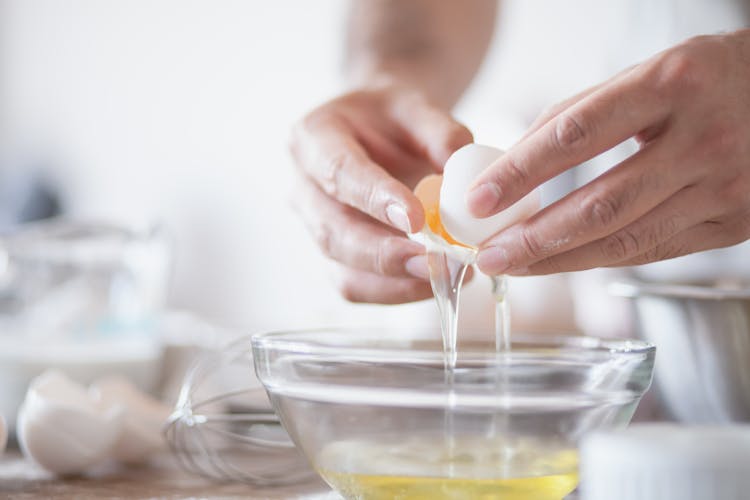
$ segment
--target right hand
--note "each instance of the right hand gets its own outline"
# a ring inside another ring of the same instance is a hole
[[[468,129],[454,120],[446,111],[432,104],[420,93],[408,88],[389,84],[350,92],[324,104],[310,112],[293,128],[290,147],[299,171],[299,180],[293,203],[324,254],[338,263],[341,271],[338,282],[340,293],[350,301],[394,304],[425,299],[432,296],[424,247],[406,238],[405,233],[420,231],[424,223],[424,211],[411,190],[421,178],[430,173],[439,172],[452,152],[473,140]]]

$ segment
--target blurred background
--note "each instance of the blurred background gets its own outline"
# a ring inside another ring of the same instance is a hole
[[[285,143],[291,124],[305,112],[342,89],[343,30],[349,3],[343,0],[264,2],[222,1],[0,0],[0,170],[5,191],[15,193],[7,211],[23,218],[57,212],[77,220],[92,220],[143,228],[158,223],[172,243],[173,260],[166,303],[168,308],[187,309],[212,320],[253,330],[341,323],[370,323],[402,324],[406,321],[437,321],[432,302],[390,307],[386,316],[379,306],[351,305],[340,299],[321,256],[287,202],[294,171]],[[491,144],[508,145],[524,123],[507,125],[499,118],[493,107],[465,105],[457,112]],[[521,114],[533,116],[537,111],[525,109]]]
[[[104,221],[138,227],[159,223],[173,243],[174,257],[167,306],[189,310],[224,323],[262,328],[302,326],[329,321],[341,304],[304,229],[287,205],[293,171],[285,144],[290,124],[307,109],[339,89],[341,42],[345,3],[339,0],[266,2],[221,1],[5,0],[0,1],[0,168],[4,175],[34,197],[53,196],[61,213],[76,219]]]
[[[291,124],[310,109],[344,89],[342,66],[347,0],[250,2],[238,0],[0,0],[0,233],[13,234],[18,223],[54,215],[86,224],[63,228],[43,228],[21,238],[8,238],[0,255],[0,319],[17,314],[18,304],[41,302],[26,319],[24,338],[40,328],[37,319],[60,315],[56,327],[75,317],[99,298],[105,315],[86,325],[99,333],[144,329],[144,318],[163,309],[184,311],[243,332],[337,324],[438,325],[433,301],[397,306],[352,305],[340,298],[317,248],[287,201],[295,172],[285,144]],[[654,3],[643,0],[577,0],[573,10],[566,1],[512,0],[503,3],[497,34],[479,76],[455,112],[474,131],[476,140],[507,149],[541,110],[693,34],[732,29],[744,25],[740,5],[723,0],[709,18],[675,0]],[[632,333],[628,315],[602,289],[616,277],[604,272],[519,280],[511,283],[514,324],[520,328],[625,335]],[[713,268],[679,261],[641,270],[643,276],[667,279],[685,271],[719,270],[730,276],[747,267],[742,251],[711,260]],[[464,292],[462,321],[489,326],[493,320],[486,279],[476,279]],[[59,301],[72,295],[69,277],[77,265],[93,268],[102,285],[86,285],[87,301]],[[628,145],[576,170],[577,181],[593,177],[633,149]],[[562,178],[542,192],[548,202],[571,188],[576,179]],[[31,289],[18,296],[17,283],[57,293],[40,302]],[[0,334],[0,344],[14,337]],[[3,343],[0,354],[13,351]],[[70,242],[85,241],[79,249]],[[0,369],[10,366],[0,358]]]
[[[180,390],[204,383],[185,375],[196,359],[211,360],[206,394],[233,394],[233,383],[261,396],[251,409],[271,412],[259,382],[254,378],[246,344],[235,345],[244,372],[239,377],[223,359],[214,363],[209,352],[230,339],[269,330],[334,326],[413,326],[439,337],[439,318],[434,300],[391,306],[347,303],[338,293],[328,265],[289,202],[296,173],[286,143],[292,124],[313,108],[346,89],[343,64],[346,18],[351,0],[0,0],[0,421],[22,430],[24,396],[46,370],[57,369],[84,386],[116,374],[166,403],[152,430],[162,446],[161,426]],[[709,422],[750,421],[750,291],[749,241],[741,245],[631,269],[603,269],[554,276],[510,279],[513,331],[580,332],[597,336],[641,336],[658,345],[655,385],[635,418]],[[508,149],[542,110],[693,35],[733,30],[747,24],[747,3],[730,0],[568,0],[503,0],[494,38],[479,74],[454,112],[473,131],[476,142]],[[495,308],[488,278],[479,275],[462,291],[460,336],[491,335]],[[627,142],[541,186],[543,203],[549,203],[592,179],[636,150]],[[706,285],[684,291],[677,283]]]
[[[213,320],[250,329],[283,328],[338,323],[398,323],[436,320],[433,303],[389,307],[384,316],[382,307],[346,304],[338,295],[317,249],[287,202],[294,170],[285,144],[290,125],[307,111],[342,89],[343,32],[349,2],[341,0],[259,2],[191,0],[0,0],[0,177],[0,206],[24,219],[56,211],[77,220],[93,220],[144,228],[158,223],[172,243],[172,263],[166,304],[169,308],[188,309]],[[689,35],[695,21],[673,1],[647,7],[643,1],[601,2],[578,0],[575,11],[613,22],[589,23],[585,16],[572,15],[568,7],[543,0],[505,1],[495,39],[482,72],[455,112],[482,142],[507,148],[542,109]],[[534,326],[552,329],[574,329],[573,308],[561,279],[529,280],[516,284],[515,317],[522,324],[539,319],[538,308],[555,311],[556,322]],[[491,316],[485,281],[469,288],[465,319]],[[717,14],[716,26],[727,27],[727,21]]]
[[[0,0],[0,171],[3,182],[8,223],[58,212],[76,220],[92,220],[143,228],[158,223],[172,243],[173,257],[166,306],[189,310],[213,320],[250,329],[280,328],[339,323],[396,323],[437,320],[432,303],[389,307],[385,316],[380,306],[350,305],[339,298],[319,253],[287,202],[294,170],[285,146],[289,128],[305,112],[342,89],[343,32],[348,2],[340,0],[266,2],[146,0]],[[594,83],[612,68],[584,64],[577,49],[556,58],[556,67],[542,67],[534,62],[550,47],[533,32],[524,29],[524,16],[534,18],[538,5],[507,2],[518,24],[500,28],[503,37],[525,46],[517,56],[497,42],[488,58],[492,73],[484,72],[456,112],[474,131],[478,141],[508,147],[542,106],[577,90],[582,81]],[[575,55],[586,71],[567,81],[562,67]],[[530,107],[512,96],[519,90],[545,99]],[[537,289],[531,296],[560,295],[556,287]],[[575,40],[582,48],[599,35],[594,31]],[[552,92],[548,83],[549,72],[559,75]],[[569,302],[557,300],[559,311],[571,311]],[[599,59],[606,49],[600,46],[589,58]],[[569,312],[560,324],[571,325]],[[535,305],[525,307],[534,315]]]

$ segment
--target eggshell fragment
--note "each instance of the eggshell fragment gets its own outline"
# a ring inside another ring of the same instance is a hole
[[[534,214],[540,208],[540,196],[536,189],[508,208],[490,217],[484,218],[476,218],[469,212],[466,200],[467,191],[479,174],[505,153],[503,151],[486,145],[468,144],[452,154],[444,168],[442,185],[440,193],[440,216],[444,227],[458,242],[478,247],[485,241],[503,229]]]
[[[111,456],[120,461],[128,463],[135,463],[144,461],[150,454],[166,446],[161,432],[164,424],[171,411],[169,407],[139,390],[128,380],[122,377],[110,377],[98,381],[91,386],[92,395],[103,404],[109,406],[118,406],[123,409],[123,424],[120,434],[111,451]]]
[[[461,243],[455,240],[446,230],[441,221],[439,208],[440,204],[440,193],[442,182],[442,175],[433,174],[425,177],[418,183],[414,190],[415,196],[421,201],[425,214],[425,218],[426,228],[435,235],[441,238],[450,245],[461,245]]]
[[[23,454],[50,472],[61,475],[79,473],[108,457],[110,450],[119,436],[122,423],[122,409],[115,405],[105,405],[92,398],[85,387],[71,380],[58,371],[47,371],[32,381],[17,418],[17,435]]]

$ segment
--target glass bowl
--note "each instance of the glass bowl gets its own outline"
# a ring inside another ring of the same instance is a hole
[[[256,372],[286,430],[320,475],[346,499],[515,499],[560,500],[578,486],[577,444],[584,435],[596,429],[625,427],[651,382],[655,349],[650,343],[631,340],[605,340],[587,337],[514,334],[511,352],[495,353],[494,339],[460,342],[457,367],[446,372],[441,340],[425,340],[425,332],[354,328],[265,333],[252,338]]]

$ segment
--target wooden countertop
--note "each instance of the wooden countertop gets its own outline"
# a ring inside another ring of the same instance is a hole
[[[25,460],[17,450],[10,450],[0,457],[0,499],[16,500],[39,499],[66,500],[109,499],[111,500],[148,499],[175,500],[179,499],[264,500],[292,499],[301,500],[343,500],[339,495],[331,491],[329,487],[317,477],[302,484],[287,487],[261,488],[239,483],[218,483],[190,475],[180,469],[172,456],[165,454],[156,457],[149,466],[136,467],[117,467],[112,465],[98,469],[84,477],[62,479],[51,476],[36,465]],[[573,493],[565,500],[578,500],[577,494]]]
[[[195,498],[216,499],[248,499],[253,500],[270,499],[340,500],[339,496],[335,494],[317,477],[303,484],[288,487],[260,488],[238,483],[218,483],[192,475],[180,469],[172,456],[167,453],[155,457],[149,465],[138,467],[123,467],[112,464],[100,467],[85,476],[61,479],[50,475],[34,464],[24,459],[18,450],[9,449],[0,458],[0,499],[59,499],[63,500],[110,499],[167,499],[171,500]]]

